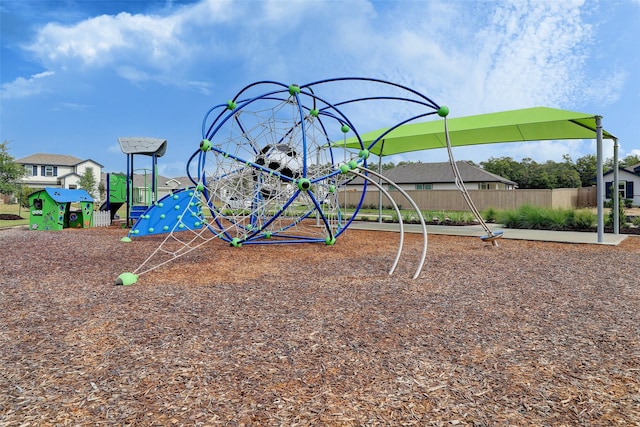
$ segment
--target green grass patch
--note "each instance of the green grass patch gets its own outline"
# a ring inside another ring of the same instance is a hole
[[[17,226],[28,225],[30,220],[30,215],[29,208],[21,207],[17,204],[0,204],[0,214],[17,215],[21,216],[23,219],[15,220],[6,220],[0,219],[0,228],[7,228]]]

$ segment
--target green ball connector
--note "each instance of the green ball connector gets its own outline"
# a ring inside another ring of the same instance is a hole
[[[237,247],[241,247],[242,245],[242,244],[239,238],[235,237],[237,238],[233,238],[230,243],[230,246]]]
[[[151,226],[148,230],[149,233],[153,233],[154,232],[154,228],[152,227]]]
[[[356,160],[352,160],[348,162],[348,165],[350,169],[356,169],[358,166],[358,162]]]
[[[299,180],[298,179],[297,184],[298,188],[302,191],[307,191],[310,189],[311,185],[311,184],[310,180],[306,178],[303,178]]]
[[[332,184],[329,187],[329,193],[334,194],[336,190],[336,186]]]
[[[132,239],[130,237],[126,236],[124,237],[123,237],[119,240],[122,242],[128,243],[132,242]]]
[[[309,112],[310,116],[314,117],[318,117],[319,113],[319,110],[317,109],[310,109]]]
[[[438,109],[437,114],[441,117],[447,117],[449,113],[449,108],[446,106],[442,106]]]
[[[369,150],[365,149],[363,149],[359,151],[359,157],[365,159],[367,159],[368,158],[370,154]]]
[[[200,149],[205,152],[210,150],[212,146],[212,142],[206,139],[203,139],[200,144]]]
[[[348,164],[341,164],[339,167],[341,173],[346,174],[346,173],[350,172],[350,168]]]
[[[348,133],[350,131],[350,127],[346,125],[342,125],[341,127],[341,131],[344,133]]]
[[[196,187],[196,190],[200,192],[202,192],[203,191],[205,186],[204,185],[203,183],[198,183]]]
[[[139,276],[133,273],[126,272],[121,274],[116,278],[115,285],[120,286],[128,286],[136,283]]]
[[[227,110],[234,110],[237,106],[236,102],[232,101],[233,100],[228,100],[227,103],[227,107],[226,105]]]
[[[271,238],[271,232],[269,231],[267,231],[263,234],[264,238],[269,239]]]
[[[289,86],[289,91],[290,95],[299,94],[300,94],[300,88],[298,85],[294,84],[293,84]]]
[[[325,240],[326,245],[331,246],[335,244],[336,240],[337,239],[333,236],[327,236]]]

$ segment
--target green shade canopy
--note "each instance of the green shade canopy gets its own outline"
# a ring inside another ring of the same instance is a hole
[[[548,140],[579,139],[596,139],[596,115],[544,107],[531,108],[448,119],[447,123],[451,146],[462,146],[495,143]],[[446,147],[444,128],[444,119],[426,122],[405,124],[393,130],[384,136],[370,149],[371,153],[380,156],[386,156],[400,153]],[[385,128],[360,135],[366,148],[390,128]],[[354,136],[344,141],[337,141],[332,145],[342,147],[360,149],[360,144]],[[617,139],[603,129],[602,139]]]

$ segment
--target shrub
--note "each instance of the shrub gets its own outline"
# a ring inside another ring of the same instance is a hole
[[[446,215],[444,211],[423,211],[422,214],[425,219],[426,222],[435,222],[440,223],[444,222]]]
[[[463,211],[453,211],[448,213],[448,217],[451,222],[458,224],[465,224],[474,222],[475,216],[471,212]]]
[[[640,227],[640,216],[635,216],[634,218],[633,216],[632,223],[635,227],[636,226]]]
[[[503,224],[507,228],[524,228],[523,223],[519,214],[516,210],[503,210],[497,212],[496,217],[496,222]]]
[[[496,219],[497,213],[496,209],[490,207],[483,212],[482,211],[482,216],[486,222],[496,222]]]
[[[566,229],[588,229],[594,226],[596,219],[596,215],[587,210],[576,211],[576,210],[542,208],[529,205],[524,205],[515,210],[498,211],[495,216],[497,221],[508,228],[533,229],[559,230]]]
[[[618,219],[619,227],[623,227],[626,223],[626,216],[624,208],[625,205],[623,204],[621,195],[619,195],[619,207],[618,211],[619,217]],[[614,223],[614,212],[612,208],[609,213],[605,222],[607,226],[613,227]]]
[[[578,229],[588,229],[592,228],[596,225],[597,219],[597,215],[589,210],[577,210],[573,212],[573,228]]]
[[[412,223],[410,222],[416,221],[413,214],[409,212],[406,212],[402,214],[402,218],[403,222],[408,223]]]

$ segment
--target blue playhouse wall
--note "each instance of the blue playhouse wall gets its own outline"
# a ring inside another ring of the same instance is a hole
[[[201,229],[205,221],[202,212],[202,204],[200,200],[200,193],[194,188],[184,188],[176,191],[164,197],[148,208],[141,214],[129,233],[129,237],[137,237],[149,235],[168,233],[172,231],[181,231]]]

